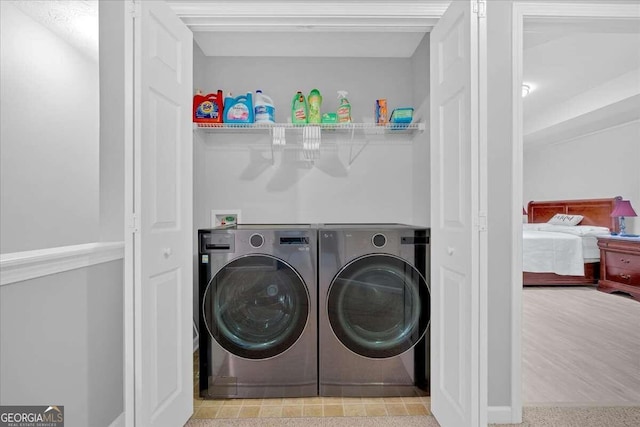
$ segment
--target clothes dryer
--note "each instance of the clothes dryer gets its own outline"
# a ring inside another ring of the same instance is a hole
[[[238,225],[230,228],[199,230],[200,337],[199,341],[200,377],[200,395],[204,398],[262,398],[316,396],[317,390],[317,230],[307,225]]]
[[[322,396],[408,396],[424,395],[429,392],[429,344],[430,300],[429,279],[430,229],[396,224],[335,224],[319,227],[319,391]]]

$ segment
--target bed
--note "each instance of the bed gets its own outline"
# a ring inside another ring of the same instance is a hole
[[[600,270],[599,255],[597,248],[597,235],[605,234],[608,230],[619,231],[617,219],[610,216],[618,198],[602,199],[562,200],[555,201],[529,202],[527,211],[528,223],[523,225],[523,285],[574,285],[597,284]],[[557,214],[584,216],[577,226],[552,226],[547,222]]]

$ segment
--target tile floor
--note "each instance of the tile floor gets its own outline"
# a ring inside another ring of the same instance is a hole
[[[369,416],[373,417],[392,416],[429,415],[430,397],[357,398],[325,397],[313,397],[311,398],[255,399],[237,399],[203,400],[199,398],[194,398],[194,415],[191,417],[196,419],[211,418],[278,418],[317,417],[356,417]]]
[[[199,397],[198,374],[198,352],[194,356],[194,410],[193,419],[275,418],[328,417],[374,417],[430,415],[430,396],[410,397],[365,398],[329,397],[259,399],[224,399],[206,400]]]

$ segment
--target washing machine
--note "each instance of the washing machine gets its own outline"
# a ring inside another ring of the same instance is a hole
[[[199,377],[200,396],[204,398],[263,398],[316,396],[318,387],[317,374],[317,229],[307,225],[237,225],[229,228],[199,230],[199,296],[200,300]]]
[[[321,396],[355,396],[372,397],[425,395],[429,393],[429,355],[430,295],[429,283],[430,229],[398,224],[335,224],[320,226],[319,231],[319,392]]]

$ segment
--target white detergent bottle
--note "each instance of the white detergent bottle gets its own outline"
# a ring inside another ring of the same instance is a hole
[[[275,123],[275,108],[272,99],[268,96],[264,94],[261,90],[256,90],[255,94],[254,103],[254,118],[256,123]]]

